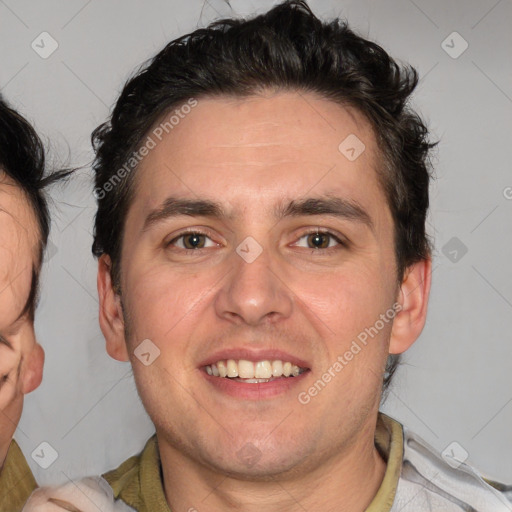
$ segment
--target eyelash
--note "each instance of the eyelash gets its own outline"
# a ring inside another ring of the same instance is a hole
[[[338,246],[323,248],[302,248],[305,249],[309,249],[313,254],[320,255],[330,254],[332,251],[336,251],[348,247],[348,243],[340,238],[338,235],[328,230],[313,229],[306,232],[301,235],[298,240],[311,235],[317,234],[331,237],[333,239],[337,242]],[[184,237],[191,235],[200,235],[208,237],[209,239],[213,241],[212,233],[198,229],[188,230],[182,232],[169,241],[165,243],[165,247],[168,248]],[[190,254],[207,249],[211,248],[210,246],[205,248],[192,249],[182,248],[175,248],[178,250]]]

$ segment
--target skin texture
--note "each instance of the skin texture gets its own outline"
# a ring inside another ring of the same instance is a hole
[[[430,283],[430,261],[423,261],[409,268],[400,286],[397,280],[391,214],[375,170],[380,157],[372,130],[361,114],[319,97],[290,91],[264,94],[247,98],[198,98],[198,105],[145,157],[138,170],[135,196],[126,220],[121,259],[121,296],[114,292],[110,278],[110,260],[105,254],[99,261],[100,322],[111,357],[131,361],[140,396],[155,425],[160,448],[166,496],[173,510],[267,510],[361,510],[371,502],[382,480],[386,465],[374,447],[374,433],[381,391],[382,375],[388,353],[401,353],[413,343],[423,328]],[[201,363],[218,350],[241,347],[251,350],[279,349],[304,361],[310,370],[293,388],[274,397],[251,400],[225,394],[205,378]],[[307,406],[297,400],[298,393],[306,390],[346,352],[359,333],[371,325],[397,301],[402,309]],[[371,219],[371,227],[359,220],[322,214],[276,218],[273,211],[287,202],[312,197],[337,197],[358,205]],[[220,201],[227,217],[183,216],[164,219],[144,228],[145,218],[169,197]],[[355,161],[349,161],[337,148],[349,134],[356,134],[367,148]],[[184,249],[183,239],[175,240],[185,228],[209,233],[204,250]],[[142,365],[133,352],[144,339],[150,339],[161,352],[152,365]],[[249,235],[264,249],[256,260],[248,264],[234,250]],[[345,243],[327,238],[329,249],[310,248],[309,231],[331,232]],[[239,454],[248,445],[258,456],[251,463]]]
[[[0,170],[0,398],[0,466],[2,466],[13,435],[21,416],[24,395],[37,387],[41,382],[44,359],[43,349],[36,341],[33,322],[28,312],[20,316],[26,305],[32,285],[32,269],[39,267],[37,251],[39,239],[39,232],[36,217],[25,195],[4,172]]]

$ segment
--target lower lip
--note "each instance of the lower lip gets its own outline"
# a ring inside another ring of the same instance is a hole
[[[299,385],[309,372],[309,370],[295,377],[284,377],[272,381],[261,383],[248,383],[237,381],[227,378],[210,376],[205,371],[200,371],[207,382],[221,392],[236,398],[252,400],[258,400],[272,398],[283,394],[291,390],[298,385]]]

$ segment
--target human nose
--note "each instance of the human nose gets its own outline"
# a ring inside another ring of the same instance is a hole
[[[249,251],[256,249],[249,243],[243,247],[242,243],[238,251],[233,253],[233,269],[228,275],[217,295],[215,304],[217,315],[235,322],[255,326],[268,321],[273,322],[289,317],[293,309],[293,295],[291,291],[279,276],[278,259],[271,254],[270,249],[265,249],[253,260]],[[245,254],[244,249],[249,249]]]

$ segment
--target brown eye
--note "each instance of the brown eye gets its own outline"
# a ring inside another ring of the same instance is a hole
[[[333,250],[340,249],[346,246],[346,245],[339,237],[332,233],[327,231],[313,231],[315,232],[306,233],[300,237],[294,246],[307,249],[324,250],[320,253],[327,253],[331,249]]]
[[[183,233],[172,240],[168,245],[173,246],[180,249],[189,250],[201,249],[210,247],[214,247],[217,244],[211,240],[209,236],[203,233],[190,231]]]
[[[205,245],[205,235],[199,234],[197,233],[188,234],[183,237],[183,244],[186,249],[194,249],[203,248]]]
[[[321,249],[329,247],[331,235],[324,233],[315,233],[307,235],[308,248]]]

